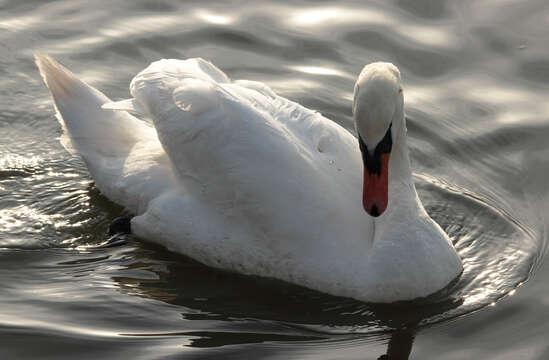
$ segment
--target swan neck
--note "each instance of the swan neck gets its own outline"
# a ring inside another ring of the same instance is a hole
[[[406,133],[400,134],[394,144],[389,163],[389,183],[395,182],[409,184],[413,184],[412,179],[412,175],[411,166],[407,144]]]

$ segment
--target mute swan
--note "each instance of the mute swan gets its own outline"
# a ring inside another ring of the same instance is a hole
[[[131,99],[115,102],[80,80],[50,57],[36,54],[37,66],[52,95],[64,133],[62,141],[69,150],[78,153],[85,161],[98,189],[107,197],[123,206],[136,215],[132,220],[132,231],[137,237],[157,243],[211,266],[242,273],[276,278],[335,295],[371,302],[391,302],[427,296],[441,289],[462,272],[462,263],[447,235],[426,213],[417,195],[411,174],[399,70],[390,63],[370,63],[360,73],[354,89],[353,111],[358,139],[345,129],[317,113],[279,96],[261,82],[233,80],[209,62],[199,59],[157,61],[138,74],[130,84]],[[129,114],[152,120],[153,126]]]

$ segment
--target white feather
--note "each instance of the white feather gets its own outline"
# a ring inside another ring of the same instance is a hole
[[[113,102],[109,102],[102,105],[102,109],[109,110],[121,111],[125,111],[129,112],[138,116],[144,116],[145,112],[137,102],[133,99],[127,99],[119,101]]]

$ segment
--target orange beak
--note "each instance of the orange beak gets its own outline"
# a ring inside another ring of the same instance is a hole
[[[388,203],[388,173],[390,153],[385,153],[380,155],[380,166],[379,172],[370,173],[367,167],[364,168],[363,199],[363,207],[367,213],[374,217],[381,215],[386,210]]]

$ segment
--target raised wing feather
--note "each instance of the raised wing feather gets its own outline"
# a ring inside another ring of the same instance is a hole
[[[152,119],[161,143],[178,174],[181,183],[196,198],[228,216],[251,219],[262,229],[268,229],[272,238],[274,230],[281,236],[291,233],[295,236],[303,224],[322,220],[317,217],[342,217],[360,209],[361,165],[355,138],[349,132],[317,113],[276,95],[264,84],[247,81],[232,81],[212,64],[200,59],[184,60],[162,60],[152,64],[133,79],[130,90],[140,108],[145,109],[148,117]],[[340,227],[350,226],[354,215],[334,222],[334,233]],[[289,204],[300,202],[300,214],[295,214]],[[309,237],[311,229],[307,228],[302,231]],[[303,214],[303,209],[312,209],[308,214]],[[257,239],[267,234],[257,234]],[[348,204],[356,204],[352,210]]]

